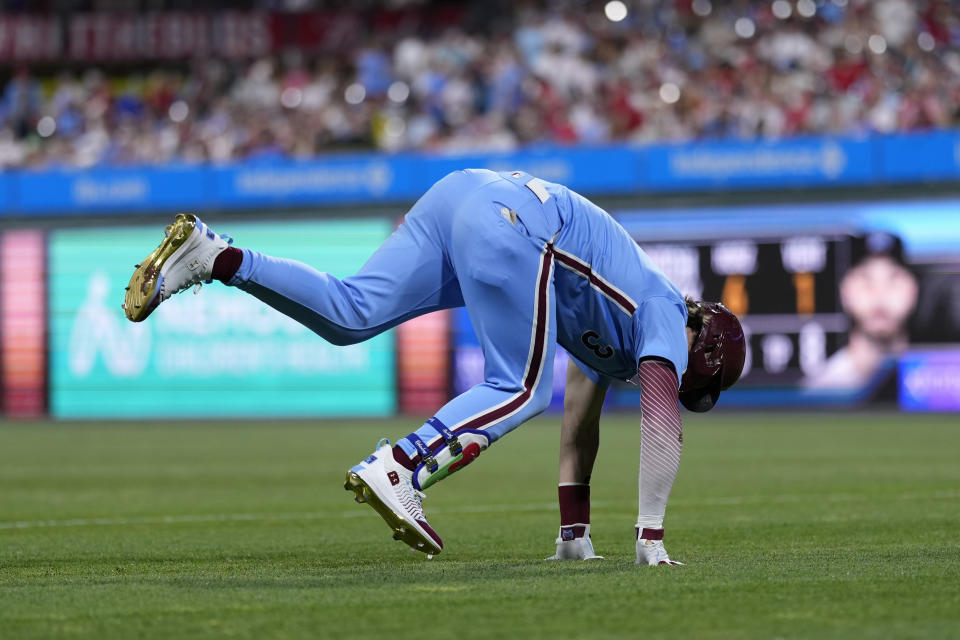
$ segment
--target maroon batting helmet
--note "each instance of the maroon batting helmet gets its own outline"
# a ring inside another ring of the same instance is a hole
[[[698,329],[695,325],[690,328],[697,332],[690,350],[687,368],[681,380],[679,398],[684,407],[693,412],[706,412],[716,404],[721,391],[731,387],[739,378],[743,369],[746,352],[745,338],[741,324],[735,315],[721,303],[693,302],[694,306],[699,307],[702,320]]]

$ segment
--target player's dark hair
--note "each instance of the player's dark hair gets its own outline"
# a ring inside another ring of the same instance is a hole
[[[685,301],[688,313],[687,326],[693,331],[695,335],[699,335],[703,325],[703,310],[701,304],[688,296],[686,296]]]

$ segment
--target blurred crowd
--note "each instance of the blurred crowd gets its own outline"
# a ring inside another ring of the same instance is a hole
[[[808,133],[846,133],[903,131],[960,125],[960,2],[949,0],[615,0],[611,2],[479,3],[463,25],[430,30],[371,29],[355,49],[320,55],[292,51],[274,57],[243,61],[213,59],[132,69],[90,68],[49,73],[23,68],[12,70],[0,92],[0,167],[42,167],[250,161],[308,157],[350,149],[461,151],[508,150],[531,144],[599,144],[616,141],[636,143],[706,139],[772,139]]]

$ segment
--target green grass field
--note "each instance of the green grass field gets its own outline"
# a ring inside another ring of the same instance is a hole
[[[547,563],[557,531],[555,460],[559,431],[555,418],[528,424],[487,452],[470,468],[433,488],[424,506],[447,548],[432,561],[406,550],[367,505],[356,505],[341,487],[345,469],[369,453],[380,436],[400,437],[410,431],[410,421],[151,425],[29,424],[0,426],[0,638],[420,638],[960,638],[960,419],[943,416],[809,414],[789,417],[721,414],[707,418],[687,415],[684,458],[668,511],[667,547],[686,567],[637,567],[632,564],[639,429],[629,415],[605,419],[594,487],[593,531],[596,549],[607,558],[597,563]]]

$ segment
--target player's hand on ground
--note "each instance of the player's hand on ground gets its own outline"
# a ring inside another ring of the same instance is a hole
[[[573,528],[561,528],[559,537],[556,540],[556,554],[545,559],[550,561],[563,560],[598,560],[604,558],[595,553],[589,533],[589,525],[587,525],[586,530],[581,537],[573,537]]]
[[[654,566],[662,565],[677,566],[683,566],[684,563],[670,559],[663,544],[662,540],[654,540],[638,539],[636,546],[636,564]]]

